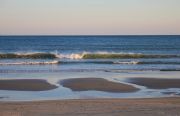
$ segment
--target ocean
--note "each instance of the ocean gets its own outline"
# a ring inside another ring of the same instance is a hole
[[[38,67],[38,65],[49,65],[50,69],[52,64],[53,65],[59,66],[58,70],[84,69],[95,70],[106,70],[110,69],[123,70],[180,70],[180,36],[0,36],[0,63],[1,69],[8,69],[8,67],[13,67],[9,65],[37,65],[31,67]]]
[[[57,84],[57,80],[66,78],[85,77],[100,77],[107,78],[112,77],[110,80],[126,74],[135,73],[138,75],[144,71],[153,72],[158,72],[159,75],[164,72],[165,76],[168,71],[176,72],[180,71],[180,35],[167,35],[157,36],[153,35],[149,36],[135,36],[130,36],[0,36],[0,79],[12,79],[22,79],[33,78],[47,79],[49,82]],[[72,91],[68,93],[71,90],[66,90],[65,88],[61,88],[59,89],[64,93],[60,95],[55,94],[59,90],[55,90],[48,92],[39,92],[41,93],[25,92],[25,97],[14,94],[14,91],[0,90],[0,96],[12,96],[5,99],[10,100],[29,100],[37,98],[42,99],[53,99],[74,98],[78,98],[86,96],[91,97],[126,97],[130,94],[117,94],[103,93],[95,91],[89,93],[85,92],[76,93],[72,95]],[[139,97],[147,95],[141,91],[140,93],[135,93],[133,97]],[[153,95],[148,95],[152,97],[157,96],[162,96],[156,91]],[[151,76],[151,72],[147,74]],[[21,94],[22,92],[18,92]]]

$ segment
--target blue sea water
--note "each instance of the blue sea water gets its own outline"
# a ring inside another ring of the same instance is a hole
[[[169,77],[170,75],[177,78],[180,70],[180,36],[163,36],[0,36],[0,79],[46,79],[51,83],[56,84],[62,79],[73,78],[99,77],[114,81],[120,81],[124,78],[137,76],[158,77]],[[61,86],[59,88],[51,91],[39,92],[25,92],[0,90],[0,98],[5,96],[5,100],[30,100],[49,99],[94,98],[106,98],[149,97],[154,97],[163,96],[162,92],[154,90],[146,89],[143,87],[142,91],[135,93],[110,93],[94,91],[78,92],[74,92]],[[164,92],[175,92],[180,93],[179,89],[169,89]],[[148,71],[148,73],[144,73],[143,71]],[[178,73],[174,73],[175,70]],[[173,71],[172,73],[168,71]]]
[[[77,53],[86,51],[89,52],[98,52],[96,51],[113,52],[135,53],[156,54],[180,54],[180,36],[0,36],[0,52],[52,52],[57,51],[60,53]]]
[[[97,69],[102,70],[111,69],[142,70],[180,70],[180,36],[0,36],[0,55],[8,54],[8,53],[24,55],[28,54],[43,53],[52,54],[58,56],[55,58],[22,58],[10,58],[8,57],[4,58],[0,57],[0,66],[2,70],[4,66],[5,67],[13,67],[12,65],[22,64],[23,65],[34,64],[37,66],[30,66],[33,67],[38,67],[38,64],[43,64],[45,61],[48,64],[53,64],[60,65],[59,70],[64,69],[68,70],[69,69]],[[84,54],[102,55],[103,54],[109,56],[108,58],[100,57],[95,58],[89,57],[85,59],[83,57]],[[120,55],[119,57],[115,58],[110,56],[113,54]],[[146,57],[142,56],[138,57],[132,57],[135,55],[149,55]],[[122,54],[131,55],[127,57],[121,57]],[[155,57],[151,57],[152,54]]]

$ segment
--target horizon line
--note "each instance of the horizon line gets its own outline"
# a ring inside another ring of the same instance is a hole
[[[23,34],[25,35],[21,34],[16,34],[18,35],[14,34],[15,35],[11,34],[13,35],[9,34],[11,35],[6,34],[8,35],[0,35],[1,36],[180,36],[180,34],[103,34],[105,35],[101,34],[89,34],[91,35],[87,34],[83,34],[82,35],[80,34],[75,35],[77,34],[74,35],[72,34],[67,35],[69,34],[62,35],[60,34],[55,35],[57,34]]]

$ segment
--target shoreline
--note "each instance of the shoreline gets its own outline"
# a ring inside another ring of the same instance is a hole
[[[0,102],[0,115],[3,116],[39,116],[44,115],[49,116],[53,115],[70,116],[84,116],[88,115],[97,116],[111,116],[109,115],[117,116],[121,115],[126,116],[145,116],[143,115],[149,116],[156,115],[154,116],[159,116],[180,115],[180,97],[170,97],[166,98],[154,98],[122,99],[95,99],[73,100],[57,100],[43,101],[21,102]]]
[[[4,79],[0,80],[0,90],[3,90],[0,96],[0,101],[27,101],[50,100],[54,100],[59,99],[57,100],[70,99],[84,99],[89,98],[87,99],[96,98],[110,98],[114,99],[118,98],[122,99],[127,98],[133,99],[131,98],[150,98],[169,97],[173,97],[180,96],[179,87],[180,89],[180,79],[176,79],[174,78],[170,79],[162,78],[149,78],[145,77],[137,78],[136,77],[132,78],[127,78],[124,80],[119,81],[117,80],[110,80],[106,78],[95,77],[91,77],[87,78],[88,77],[84,78],[69,78],[60,80],[56,80],[57,84],[59,84],[60,85],[55,85],[48,82],[48,80],[44,79]],[[23,95],[25,93],[28,95]]]

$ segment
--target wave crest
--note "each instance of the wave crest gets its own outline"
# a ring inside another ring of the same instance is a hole
[[[29,53],[25,54],[13,53],[7,53],[3,54],[0,54],[0,58],[2,59],[6,59],[19,58],[24,58],[39,59],[49,59],[56,58],[56,55],[55,54],[45,53]]]
[[[140,58],[180,58],[180,56],[178,55],[155,55],[151,54],[153,55],[143,54],[116,54],[112,53],[114,54],[85,54],[83,55],[83,59],[124,59],[137,58],[135,59]]]
[[[146,54],[130,53],[116,53],[100,52],[92,53],[86,52],[82,52],[84,53],[80,53],[74,54],[75,53],[69,54],[64,54],[56,55],[56,57],[60,58],[75,59],[128,59],[135,58],[133,59],[146,58],[144,59],[153,58],[180,58],[180,55],[176,55],[160,54]],[[136,64],[135,62],[132,63]]]
[[[83,59],[83,56],[86,54],[84,53],[80,54],[58,54],[60,55],[56,54],[57,59],[58,58],[63,59],[63,58],[70,59]]]
[[[180,58],[180,55],[176,55],[160,54],[146,54],[130,53],[116,53],[100,52],[92,53],[86,52],[82,52],[84,53],[79,53],[65,54],[43,53],[34,53],[24,54],[10,53],[0,54],[0,59],[7,59],[18,58],[35,59],[53,59],[57,58],[64,59],[128,59],[135,58],[133,59],[146,58],[144,59],[153,58]]]

